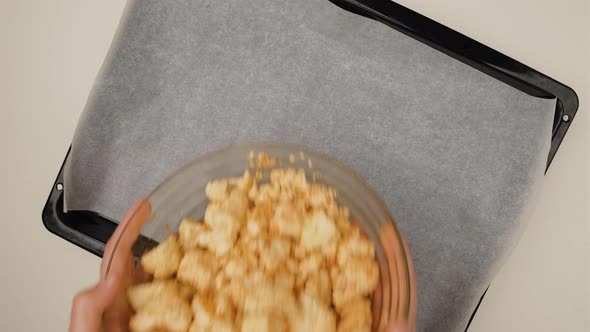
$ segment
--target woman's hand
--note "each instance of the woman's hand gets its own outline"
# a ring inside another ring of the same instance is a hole
[[[144,277],[141,271],[135,271],[132,247],[138,237],[141,227],[150,215],[152,209],[148,201],[140,200],[128,211],[106,245],[100,270],[100,280],[96,285],[77,294],[73,300],[69,332],[78,332],[127,331],[129,318],[131,313],[125,297],[125,289],[131,284]],[[113,251],[116,255],[110,260]]]

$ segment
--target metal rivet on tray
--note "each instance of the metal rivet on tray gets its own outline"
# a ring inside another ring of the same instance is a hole
[[[566,114],[562,116],[562,120],[565,122],[569,122],[570,118],[570,116]]]
[[[63,185],[62,183],[58,183],[56,184],[56,188],[58,191],[62,191],[63,189]]]

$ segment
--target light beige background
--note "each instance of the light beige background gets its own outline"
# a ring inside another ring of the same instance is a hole
[[[123,0],[0,0],[0,145],[1,149],[0,234],[0,331],[63,331],[67,328],[71,299],[76,291],[93,283],[97,278],[99,259],[46,231],[41,222],[41,210],[70,141],[78,118],[111,40],[124,5]],[[507,0],[485,1],[459,0],[435,1],[403,0],[403,4],[487,44],[571,86],[578,92],[581,102],[580,110],[547,176],[534,213],[520,243],[495,279],[472,326],[471,332],[500,331],[590,331],[589,280],[589,162],[588,155],[589,103],[590,16],[588,0],[553,1],[549,0]]]

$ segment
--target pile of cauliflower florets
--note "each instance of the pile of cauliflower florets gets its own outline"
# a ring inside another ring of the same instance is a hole
[[[307,182],[304,170],[286,169],[275,169],[270,172],[270,182],[259,185],[248,171],[241,177],[211,181],[205,189],[210,202],[202,222],[184,218],[177,232],[142,256],[141,263],[143,269],[153,275],[154,281],[133,286],[127,291],[129,301],[135,312],[130,321],[131,331],[159,331],[182,332],[215,331],[296,332],[325,331],[370,331],[372,323],[370,296],[377,287],[379,272],[373,243],[362,234],[357,226],[350,223],[348,210],[337,205],[335,191],[324,185]]]

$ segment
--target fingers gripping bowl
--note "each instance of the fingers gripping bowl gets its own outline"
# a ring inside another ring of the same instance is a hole
[[[142,237],[154,240],[165,253],[168,242],[175,242],[180,249],[168,251],[166,261],[154,262],[155,251],[149,245],[139,249],[143,257],[139,267],[150,264],[161,267],[156,270],[147,269],[157,281],[147,284],[131,287],[128,292],[130,303],[137,312],[130,323],[135,330],[142,330],[135,321],[139,317],[142,324],[147,320],[146,331],[159,324],[150,315],[143,302],[149,302],[150,293],[175,291],[183,301],[168,303],[178,309],[171,320],[203,321],[201,330],[225,328],[238,331],[265,326],[273,330],[281,330],[280,319],[271,317],[263,310],[259,292],[254,296],[246,290],[241,291],[246,299],[237,306],[230,290],[226,301],[217,296],[210,302],[210,289],[232,289],[208,269],[222,270],[235,269],[235,262],[228,258],[235,250],[219,241],[215,241],[216,245],[207,246],[206,240],[194,240],[210,250],[202,250],[197,242],[194,248],[187,248],[187,234],[196,234],[208,225],[196,221],[211,219],[216,211],[207,208],[218,192],[228,193],[227,185],[237,187],[248,181],[244,171],[249,169],[249,173],[259,185],[271,181],[270,175],[285,174],[293,176],[304,175],[310,185],[317,184],[323,188],[334,188],[336,202],[349,216],[353,230],[360,226],[360,239],[370,240],[374,249],[374,261],[378,271],[372,293],[358,301],[339,303],[336,277],[345,273],[324,262],[322,266],[311,264],[312,269],[329,273],[304,274],[301,278],[302,262],[310,260],[312,248],[301,248],[305,231],[298,230],[286,250],[300,263],[292,269],[294,277],[281,278],[294,288],[297,301],[293,308],[312,307],[314,312],[321,312],[322,308],[330,308],[325,315],[333,315],[333,322],[327,322],[328,328],[323,329],[312,319],[312,330],[329,330],[336,325],[339,331],[359,330],[383,331],[390,321],[408,324],[411,330],[416,314],[416,294],[412,267],[409,252],[385,205],[370,186],[349,168],[326,156],[292,145],[255,144],[234,146],[203,156],[182,168],[156,188],[147,198],[151,208],[151,216],[139,227],[125,227],[117,242],[138,239],[138,230]],[[243,259],[260,265],[264,272],[271,270],[275,283],[280,269],[272,262],[280,245],[273,247],[260,244],[257,256]],[[257,232],[244,225],[232,243],[256,248],[256,238],[246,239],[248,231]],[[188,273],[189,265],[182,267],[181,261],[190,261],[207,268],[208,280],[192,280],[185,275],[204,275],[198,266]],[[311,289],[313,294],[320,298],[324,287],[318,287],[325,278],[328,286],[325,305],[314,308],[316,296],[308,297],[302,295]],[[232,318],[234,326],[212,326],[217,314]],[[370,308],[369,319],[348,319],[344,317],[364,312]],[[312,228],[305,241],[313,243],[316,233],[323,231]],[[282,232],[279,226],[267,231],[289,236],[288,227]],[[114,249],[109,266],[119,257],[126,257]],[[338,238],[343,237],[345,224],[337,224]],[[334,248],[334,264],[338,266],[338,244]],[[370,283],[370,272],[359,278]],[[243,311],[245,305],[254,306],[253,310]],[[180,322],[177,327],[182,331],[186,324]],[[350,286],[350,281],[345,280],[339,285]],[[326,247],[326,243],[315,243],[317,247]],[[272,297],[277,299],[276,289],[272,289]],[[278,305],[288,307],[283,298]],[[196,325],[192,323],[190,331],[197,331]],[[211,181],[233,177],[230,181]],[[348,261],[347,255],[342,255],[341,260]],[[241,204],[234,200],[229,206]],[[250,208],[257,203],[249,201]],[[259,159],[258,155],[271,157]],[[162,295],[157,298],[162,303]]]

